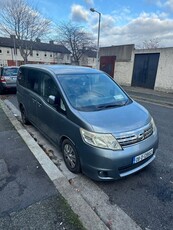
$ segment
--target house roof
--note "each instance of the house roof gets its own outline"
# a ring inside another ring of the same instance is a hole
[[[24,42],[29,46],[27,47],[32,46],[33,51],[34,50],[41,51],[46,51],[50,52],[59,53],[69,54],[71,53],[65,46],[61,45],[54,44],[53,42],[47,43],[42,43],[39,39],[36,41],[22,41]],[[14,41],[15,43],[16,48],[19,48],[19,40],[17,39],[16,38],[15,41],[13,37],[9,38],[4,37],[0,37],[0,47],[5,47],[14,48]]]
[[[94,50],[89,49],[85,50],[84,54],[89,57],[94,58],[96,58],[97,52]]]

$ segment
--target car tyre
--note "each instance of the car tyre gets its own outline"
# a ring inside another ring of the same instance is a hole
[[[20,109],[21,113],[21,117],[22,123],[26,125],[30,124],[30,123],[26,115],[26,112],[23,106],[21,106]]]
[[[75,147],[73,143],[70,140],[66,139],[65,139],[62,144],[62,150],[64,161],[68,169],[72,172],[77,174],[78,173],[81,171],[80,160],[80,159],[77,152]]]
[[[0,95],[3,95],[4,94],[4,90],[2,86],[0,84]]]

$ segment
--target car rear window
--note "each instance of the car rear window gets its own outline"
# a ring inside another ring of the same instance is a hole
[[[3,68],[2,72],[2,76],[17,76],[18,68]]]

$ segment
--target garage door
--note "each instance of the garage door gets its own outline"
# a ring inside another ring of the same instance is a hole
[[[154,89],[154,88],[156,77],[157,72],[158,64],[160,53],[150,53],[146,54],[136,54],[135,57],[133,73],[132,80],[132,86],[136,86],[146,88]]]

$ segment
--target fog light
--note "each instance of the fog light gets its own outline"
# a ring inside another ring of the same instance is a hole
[[[108,177],[108,172],[106,171],[98,171],[98,175],[101,177]]]

